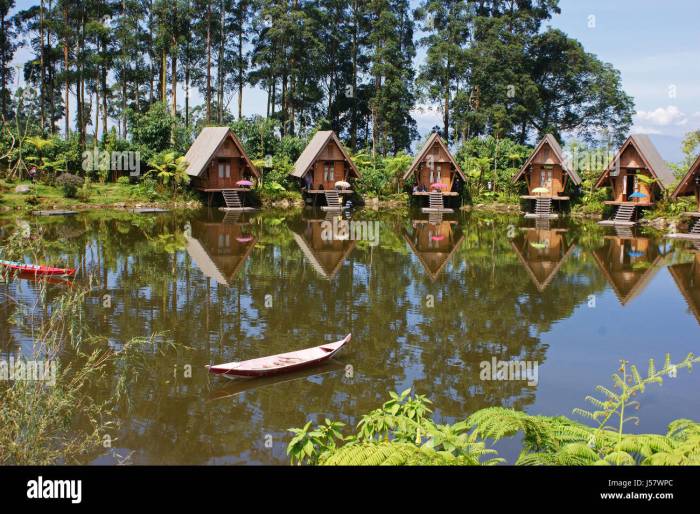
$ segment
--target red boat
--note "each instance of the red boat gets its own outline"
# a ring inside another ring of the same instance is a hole
[[[296,370],[326,361],[338,353],[343,346],[350,341],[352,334],[348,334],[345,338],[339,341],[297,351],[285,353],[239,362],[234,362],[211,366],[206,366],[212,374],[223,375],[227,378],[244,377],[262,377]]]
[[[56,276],[72,276],[76,273],[76,269],[72,268],[63,268],[44,266],[11,261],[0,260],[0,266],[22,273],[27,273]]]

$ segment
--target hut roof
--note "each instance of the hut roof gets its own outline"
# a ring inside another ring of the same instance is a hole
[[[678,196],[683,196],[692,193],[692,190],[689,190],[688,186],[691,182],[693,178],[696,174],[700,174],[700,154],[683,177],[680,182],[674,190],[671,195],[672,198],[678,198]]]
[[[403,175],[402,179],[405,180],[413,173],[414,173],[420,163],[424,160],[426,155],[431,149],[436,142],[442,147],[457,172],[463,180],[466,180],[463,172],[444,142],[437,132],[433,132],[420,151],[415,157],[411,165]]]
[[[233,132],[227,127],[205,127],[192,144],[186,153],[185,158],[188,163],[187,174],[191,176],[199,176],[206,168],[226,138],[230,135],[246,163],[256,177],[260,177],[260,173],[248,157],[241,143]]]
[[[575,245],[564,237],[564,244],[566,249],[557,261],[548,261],[548,264],[552,264],[551,268],[542,270],[544,272],[539,274],[534,267],[534,262],[530,262],[525,256],[521,247],[517,245],[515,241],[511,240],[511,245],[521,263],[527,272],[539,292],[543,292],[552,281],[563,264],[575,249]],[[558,232],[566,232],[566,229],[553,229]]]
[[[634,134],[629,137],[618,151],[614,158],[610,162],[596,183],[595,187],[601,187],[604,181],[609,175],[614,166],[614,163],[619,162],[623,152],[631,145],[636,149],[647,168],[663,189],[667,189],[675,183],[675,175],[661,156],[650,138],[644,134]]]
[[[517,174],[513,177],[512,181],[515,182],[521,178],[528,169],[535,157],[545,144],[546,144],[552,149],[564,172],[568,174],[574,184],[579,186],[581,183],[581,179],[577,172],[569,166],[564,157],[562,149],[555,137],[551,134],[546,134],[540,141],[527,160],[523,165]]]
[[[324,279],[329,280],[333,278],[340,269],[343,263],[355,246],[355,241],[350,241],[343,250],[334,252],[333,266],[324,266],[314,250],[309,245],[305,238],[292,230],[292,236],[306,258],[318,274]]]
[[[312,138],[297,160],[294,165],[294,169],[290,175],[299,178],[303,177],[309,170],[320,154],[325,148],[327,144],[331,141],[335,142],[350,166],[351,173],[356,177],[360,176],[359,172],[357,168],[335,133],[332,131],[318,131]]]

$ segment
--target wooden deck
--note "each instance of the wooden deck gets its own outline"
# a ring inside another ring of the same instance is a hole
[[[78,213],[77,211],[69,210],[37,210],[32,212],[33,215],[42,216],[55,216],[70,215],[74,215]]]
[[[700,241],[700,234],[686,233],[673,233],[672,234],[668,234],[664,237],[671,239],[686,240],[696,241]]]
[[[211,193],[227,191],[246,192],[250,192],[254,190],[252,188],[242,187],[229,187],[225,188],[194,188],[203,192]]]
[[[308,193],[309,194],[324,194],[329,191],[335,191],[339,194],[350,194],[354,193],[354,191],[350,189],[340,189],[330,190],[332,189],[324,190],[319,190],[313,189],[315,190],[305,190],[304,192]]]
[[[413,196],[427,196],[431,195],[429,191],[419,191],[415,192],[411,192]],[[451,192],[442,192],[443,196],[458,196],[459,194],[458,192],[454,192],[450,191]]]
[[[570,200],[570,197],[566,196],[557,196],[537,195],[521,195],[520,197],[521,199],[530,200],[536,200],[542,198],[549,198],[552,200],[562,201],[566,201]]]
[[[605,226],[627,226],[629,227],[634,226],[638,223],[634,221],[622,221],[608,220],[598,221],[598,225]]]
[[[681,215],[687,217],[700,218],[700,212],[686,212]]]
[[[559,218],[559,214],[557,213],[543,214],[527,213],[523,216],[528,219],[557,219]]]
[[[640,202],[620,201],[616,201],[608,200],[603,202],[606,205],[618,205],[616,206],[625,205],[629,205],[637,207],[649,207],[654,205],[654,202]]]

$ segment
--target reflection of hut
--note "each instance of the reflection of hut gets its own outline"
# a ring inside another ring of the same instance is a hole
[[[295,163],[291,176],[297,179],[303,192],[306,197],[311,196],[315,205],[319,195],[334,194],[334,199],[338,197],[334,191],[339,195],[352,194],[352,189],[342,189],[336,190],[336,182],[342,181],[346,182],[359,177],[359,171],[346,151],[334,131],[317,131]]]
[[[247,224],[235,222],[222,222],[194,221],[191,226],[191,234],[187,234],[187,252],[195,263],[205,275],[226,286],[230,286],[255,246],[255,238],[249,233]]]
[[[619,234],[614,236],[606,236],[604,246],[593,251],[593,256],[598,266],[611,286],[622,305],[626,304],[642,291],[659,270],[665,255],[653,241],[646,237],[633,237]]]
[[[443,220],[439,214],[426,219],[412,219],[410,228],[404,230],[404,238],[420,261],[431,281],[435,281],[461,243],[464,237],[456,221],[450,220]]]
[[[433,133],[419,152],[415,157],[411,165],[403,175],[402,180],[406,181],[412,176],[414,184],[412,194],[415,198],[428,197],[434,184],[442,184],[441,192],[444,197],[458,197],[465,183],[465,177],[461,169],[449,150],[447,146],[438,133]]]
[[[689,232],[685,234],[673,234],[672,237],[688,239],[696,239],[700,240],[700,156],[698,156],[671,195],[672,198],[676,199],[680,196],[687,196],[692,195],[695,197],[696,205],[695,211],[684,213],[693,220]]]
[[[700,252],[696,252],[692,262],[672,265],[668,268],[676,284],[684,298],[690,310],[700,324]]]
[[[560,202],[568,201],[569,197],[563,195],[569,180],[575,185],[580,185],[581,179],[565,160],[561,147],[553,135],[547,134],[538,144],[520,170],[513,178],[513,182],[524,181],[527,187],[527,194],[521,196],[529,205],[528,209],[529,217],[536,215],[546,217],[550,215],[553,201]]]
[[[222,193],[227,206],[231,208],[242,207],[241,196],[250,192],[250,188],[237,186],[237,182],[244,180],[254,181],[260,178],[260,173],[247,156],[240,141],[228,127],[205,127],[192,144],[185,157],[188,164],[187,173],[191,178],[191,185],[197,190],[207,193],[210,204],[214,194]]]
[[[566,237],[568,229],[542,229],[536,228],[524,228],[518,236],[510,242],[519,259],[540,293],[545,290],[569,255],[573,252],[575,245]]]
[[[332,230],[334,218],[330,215],[323,219],[305,219],[297,229],[292,231],[292,235],[308,261],[320,276],[325,279],[332,279],[338,271],[355,246],[355,240],[339,237],[339,232]],[[340,220],[341,216],[336,218]]]
[[[651,206],[661,196],[661,191],[671,186],[675,181],[674,175],[648,136],[644,135],[632,135],[627,139],[613,159],[605,169],[596,183],[597,188],[608,186],[612,189],[612,199],[604,203],[614,206],[616,210],[613,218],[599,223],[606,224],[633,224],[638,216],[636,209]]]

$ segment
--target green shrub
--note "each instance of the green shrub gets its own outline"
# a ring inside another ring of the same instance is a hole
[[[117,184],[122,185],[130,185],[131,181],[129,176],[121,176],[116,180]]]
[[[78,190],[84,183],[83,179],[75,175],[68,173],[63,173],[57,177],[56,181],[56,185],[61,188],[62,188],[64,196],[67,198],[76,198]]]

